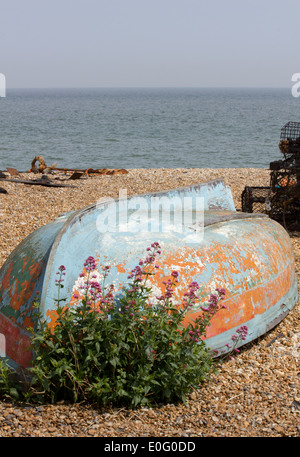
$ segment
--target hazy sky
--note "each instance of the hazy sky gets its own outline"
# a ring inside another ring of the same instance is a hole
[[[299,35],[300,21],[300,0],[97,0],[0,0],[1,11],[0,22],[0,72],[5,75],[7,88],[20,87],[176,87],[235,86],[292,87],[291,74],[300,72],[300,39]]]

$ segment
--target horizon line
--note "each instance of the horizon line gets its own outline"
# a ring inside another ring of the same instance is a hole
[[[246,85],[244,86],[37,86],[28,86],[22,87],[18,86],[8,87],[6,85],[6,90],[10,90],[39,89],[291,89],[290,86],[258,86]]]

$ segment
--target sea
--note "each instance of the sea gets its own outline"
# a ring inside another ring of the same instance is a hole
[[[43,156],[47,166],[76,169],[103,168],[269,168],[270,161],[282,159],[278,146],[281,128],[289,121],[300,121],[300,98],[293,97],[290,89],[285,88],[79,88],[46,89],[6,89],[6,97],[0,98],[0,171],[12,166],[22,172],[30,169],[32,160],[37,156]]]

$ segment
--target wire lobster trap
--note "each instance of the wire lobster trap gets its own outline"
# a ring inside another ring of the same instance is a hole
[[[286,228],[294,226],[300,226],[300,123],[294,122],[288,122],[281,130],[279,148],[283,155],[283,160],[278,160],[270,163],[270,187],[252,187],[246,186],[242,194],[242,211],[251,213],[254,212],[266,213],[272,218],[284,225]]]
[[[300,122],[287,122],[281,130],[279,146],[280,151],[281,151],[286,159],[290,159],[292,155],[294,159],[300,158]]]
[[[246,186],[242,193],[242,211],[249,213],[266,213],[266,202],[270,191],[270,187],[254,187]]]

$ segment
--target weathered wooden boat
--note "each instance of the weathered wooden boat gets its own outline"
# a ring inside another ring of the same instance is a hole
[[[280,322],[294,306],[298,298],[298,292],[293,250],[289,236],[283,227],[263,214],[249,214],[236,211],[230,189],[221,179],[165,192],[129,197],[123,194],[120,198],[103,200],[80,210],[62,215],[51,223],[38,229],[22,241],[8,258],[0,271],[0,333],[5,340],[5,347],[2,351],[13,368],[29,366],[32,356],[29,346],[30,338],[27,328],[34,325],[34,304],[39,293],[39,312],[49,320],[49,325],[55,325],[57,289],[55,285],[56,274],[60,265],[65,265],[66,271],[63,293],[70,303],[85,272],[83,266],[87,257],[92,256],[97,260],[100,272],[102,265],[112,266],[106,281],[122,294],[122,287],[128,283],[128,274],[145,256],[146,248],[154,242],[160,242],[162,252],[158,261],[161,267],[151,279],[154,292],[161,296],[164,281],[174,269],[179,272],[179,283],[174,296],[179,304],[190,282],[196,280],[201,287],[200,303],[191,310],[188,319],[196,317],[201,311],[200,306],[218,286],[226,290],[224,304],[227,308],[217,313],[208,329],[206,343],[214,351],[226,351],[232,335],[242,326],[248,326],[248,333],[245,339],[240,341],[239,345],[255,340]]]

